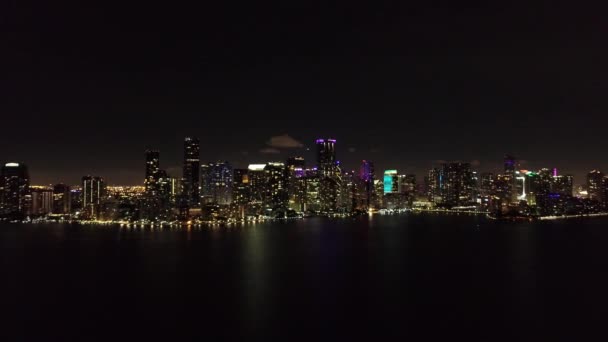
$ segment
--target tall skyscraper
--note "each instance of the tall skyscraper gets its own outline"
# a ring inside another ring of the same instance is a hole
[[[0,213],[9,216],[20,217],[26,215],[29,209],[30,202],[31,198],[29,186],[29,174],[26,164],[11,162],[5,164],[0,175]]]
[[[303,157],[292,157],[287,159],[286,167],[288,202],[291,209],[297,211],[304,211],[305,199],[305,161]]]
[[[322,176],[333,176],[335,172],[336,162],[335,139],[316,139],[317,151],[317,157],[318,169]]]
[[[31,202],[29,213],[34,216],[43,215],[47,214],[51,212],[53,208],[53,192],[52,188],[44,186],[30,186]]]
[[[53,188],[53,214],[71,214],[71,193],[69,185],[61,184],[56,184]]]
[[[101,216],[101,210],[106,191],[106,186],[103,178],[95,176],[86,176],[82,178],[82,206],[85,217],[91,219],[99,219]]]
[[[249,203],[250,199],[250,184],[248,170],[246,169],[234,169],[233,174],[232,199],[234,204],[241,205],[245,205]]]
[[[515,175],[517,168],[517,162],[516,158],[511,155],[504,155],[504,172],[502,176],[502,180],[504,183],[506,193],[504,198],[512,202],[517,202],[519,193],[516,190],[517,184],[516,175]]]
[[[360,203],[359,207],[364,210],[368,210],[373,208],[373,204],[375,191],[374,184],[375,177],[374,172],[374,166],[373,162],[369,161],[363,160],[360,167],[359,177],[360,183]]]
[[[286,208],[288,199],[287,192],[285,172],[285,163],[272,162],[267,164],[264,170],[266,174],[266,201],[265,205],[271,208]]]
[[[597,170],[593,170],[588,173],[587,178],[587,189],[589,198],[593,200],[602,201],[604,200],[604,196],[602,187],[604,175],[601,171]]]
[[[399,185],[399,176],[397,170],[385,170],[384,174],[383,191],[384,195],[391,193],[398,193]]]
[[[250,164],[248,167],[248,176],[250,192],[250,201],[255,202],[261,204],[265,202],[266,194],[267,179],[265,171],[266,164]]]
[[[190,206],[198,206],[200,203],[200,192],[199,188],[200,182],[200,141],[196,138],[186,137],[184,143],[184,158],[183,167],[182,192],[186,200]]]
[[[203,202],[224,205],[229,204],[232,200],[233,172],[232,167],[228,161],[219,161],[217,162],[208,163],[201,166],[201,185]]]
[[[474,200],[473,196],[475,187],[474,180],[470,165],[469,163],[460,163],[447,163],[442,166],[442,178],[441,186],[442,202],[449,206],[454,206],[471,204]]]
[[[560,175],[553,177],[552,192],[569,197],[573,195],[574,185],[573,175]]]
[[[437,168],[432,168],[429,172],[426,178],[426,188],[428,200],[433,203],[437,204],[442,201],[442,195],[441,191],[443,178],[442,172],[443,171]]]
[[[155,150],[146,150],[145,153],[146,164],[145,173],[145,178],[144,182],[146,194],[153,195],[157,193],[159,189],[158,188],[160,165],[160,158],[159,151]]]

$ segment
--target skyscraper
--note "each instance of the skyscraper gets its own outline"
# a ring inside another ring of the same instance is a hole
[[[292,157],[287,159],[286,169],[287,175],[287,182],[288,202],[290,208],[296,211],[304,211],[305,199],[305,161],[303,157]]]
[[[426,188],[428,200],[433,203],[437,204],[442,201],[442,195],[441,191],[443,178],[442,171],[437,168],[432,168],[429,172],[426,178]]]
[[[51,212],[53,207],[53,192],[52,188],[44,186],[30,186],[31,202],[29,213],[34,216],[39,215],[43,215],[47,214]]]
[[[363,160],[361,164],[359,175],[360,186],[360,190],[359,192],[360,196],[359,205],[360,209],[367,210],[373,208],[374,195],[375,191],[374,186],[374,166],[373,162],[369,161]]]
[[[516,174],[517,164],[516,158],[511,155],[504,155],[504,172],[502,178],[505,188],[505,198],[512,202],[517,202],[518,196],[516,189],[516,181],[517,183],[515,172]]]
[[[399,185],[399,178],[397,170],[385,170],[384,174],[383,191],[384,195],[391,193],[398,193]]]
[[[225,161],[218,161],[205,164],[201,166],[201,185],[203,202],[208,203],[213,203],[223,205],[229,204],[232,200],[233,170],[229,162]]]
[[[265,171],[266,164],[250,164],[248,167],[248,177],[250,192],[250,202],[256,202],[260,204],[265,203],[266,194],[265,192],[267,184],[267,179]]]
[[[200,203],[200,192],[199,188],[200,182],[200,141],[196,138],[186,137],[184,143],[184,158],[183,167],[182,192],[186,200],[190,206],[198,206]]]
[[[104,197],[105,199],[106,186],[103,178],[95,176],[86,176],[82,178],[82,206],[85,217],[91,219],[97,219],[101,217],[101,210]]]
[[[153,195],[157,193],[159,189],[158,188],[160,165],[160,158],[159,151],[155,150],[146,150],[145,153],[146,164],[145,173],[145,178],[144,182],[146,194]]]
[[[285,167],[284,163],[272,162],[267,164],[264,170],[266,175],[266,201],[265,205],[270,208],[286,208],[288,199],[285,175]]]
[[[250,184],[248,170],[246,169],[234,169],[233,174],[232,199],[234,204],[241,205],[245,205],[249,203],[250,199]]]
[[[29,174],[26,164],[11,162],[5,164],[0,175],[0,213],[9,216],[21,217],[27,214],[30,203]]]
[[[319,196],[322,208],[327,211],[335,211],[337,208],[340,189],[341,175],[339,164],[336,159],[335,145],[336,141],[335,139],[316,139],[317,151],[317,157],[319,181],[320,183]]]
[[[53,214],[69,214],[71,211],[71,193],[69,185],[61,184],[56,184],[53,188]]]
[[[473,175],[469,163],[462,163],[457,162],[453,163],[447,163],[442,165],[442,177],[441,188],[442,202],[449,206],[467,205],[473,202],[474,188],[475,187]]]
[[[601,171],[597,170],[593,170],[588,173],[587,178],[587,185],[588,195],[590,199],[600,201],[604,201],[604,196],[602,188],[604,175]]]
[[[331,176],[335,173],[336,161],[336,156],[335,147],[336,139],[316,139],[317,151],[317,157],[318,169],[320,172],[321,176]]]

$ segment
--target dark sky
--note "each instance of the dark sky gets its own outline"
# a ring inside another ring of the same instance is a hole
[[[143,150],[149,146],[160,149],[162,166],[172,171],[179,168],[183,136],[191,134],[202,139],[201,160],[228,160],[239,167],[251,162],[281,160],[304,149],[282,149],[280,154],[262,153],[271,137],[287,134],[311,148],[316,137],[337,137],[339,157],[348,168],[356,168],[361,158],[375,161],[378,169],[392,168],[421,175],[438,160],[478,161],[480,171],[499,169],[503,154],[510,152],[527,161],[526,168],[553,167],[576,174],[578,183],[585,172],[593,167],[608,170],[607,151],[608,28],[604,9],[577,7],[575,2],[528,2],[494,1],[489,5],[425,1],[423,6],[401,1],[384,2],[242,1],[199,1],[197,6],[185,6],[172,1],[135,3],[98,1],[63,2],[11,0],[0,11],[2,29],[0,109],[2,120],[0,139],[0,161],[18,160],[28,164],[34,183],[77,182],[84,173],[102,175],[112,184],[138,184],[143,182]]]

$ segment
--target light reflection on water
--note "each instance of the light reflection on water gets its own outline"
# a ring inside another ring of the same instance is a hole
[[[342,219],[316,218],[292,221],[252,223],[207,227],[141,227],[57,225],[0,225],[0,253],[4,280],[0,286],[14,295],[17,317],[42,326],[61,323],[52,313],[58,307],[67,309],[60,320],[69,319],[75,326],[127,321],[167,328],[178,327],[188,336],[208,335],[238,338],[251,333],[287,337],[290,331],[302,331],[301,325],[305,323],[311,337],[326,333],[349,337],[374,336],[373,332],[380,331],[394,335],[417,329],[432,331],[468,331],[487,340],[496,340],[494,331],[510,332],[519,329],[534,333],[558,323],[556,331],[567,335],[569,327],[584,325],[581,320],[599,315],[608,304],[605,291],[608,287],[607,260],[608,230],[603,229],[607,221],[600,219],[534,223],[501,223],[467,215],[406,214]],[[205,322],[206,331],[195,330],[200,322]]]

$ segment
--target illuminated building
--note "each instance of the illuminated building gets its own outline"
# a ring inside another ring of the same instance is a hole
[[[552,188],[552,192],[560,194],[566,196],[572,196],[574,188],[574,181],[572,175],[560,175],[553,177]]]
[[[456,206],[467,205],[474,202],[474,195],[475,181],[469,163],[461,163],[458,162],[454,163],[443,163],[441,175],[442,179],[441,184],[441,189],[442,203],[448,206]]]
[[[517,202],[518,198],[518,194],[516,190],[516,184],[517,182],[515,173],[517,168],[517,162],[514,156],[508,155],[504,155],[504,172],[501,178],[502,184],[504,188],[504,199],[511,202]]]
[[[282,208],[286,208],[288,199],[285,172],[285,164],[278,162],[271,162],[266,164],[264,170],[267,182],[265,186],[266,192],[265,205],[269,208],[275,209]]]
[[[337,210],[341,181],[341,172],[338,161],[336,159],[336,153],[335,149],[336,139],[316,139],[317,151],[318,173],[320,179],[320,189],[319,193],[322,210],[329,211],[333,211]]]
[[[328,177],[332,177],[335,175],[336,159],[335,145],[336,141],[335,139],[316,139],[317,151],[317,157],[318,169],[320,173],[320,176]]]
[[[53,206],[53,191],[50,187],[42,186],[30,186],[31,203],[30,208],[30,214],[36,216],[40,215],[44,215],[52,212]]]
[[[288,198],[289,208],[296,211],[300,212],[304,211],[306,197],[305,196],[306,189],[305,180],[305,161],[303,157],[292,157],[287,160],[286,166],[287,178]]]
[[[103,178],[94,176],[86,176],[82,178],[82,199],[83,217],[91,219],[99,219],[101,216],[101,210],[106,191],[106,187]]]
[[[342,211],[346,212],[350,212],[357,208],[357,187],[358,179],[354,170],[350,172],[344,172],[341,178],[342,182],[341,183],[340,196],[338,202],[338,206]]]
[[[200,192],[199,188],[200,182],[200,144],[198,138],[186,137],[184,143],[184,158],[183,167],[182,188],[182,192],[187,203],[191,206],[198,206],[200,203]]]
[[[0,214],[2,214],[13,217],[21,217],[27,214],[30,202],[29,175],[26,165],[21,163],[10,162],[5,164],[0,175]]]
[[[589,199],[598,201],[602,202],[604,199],[604,195],[602,187],[603,183],[604,175],[601,171],[597,170],[593,170],[587,174],[587,187],[588,195]]]
[[[374,196],[375,192],[374,185],[374,166],[373,162],[369,161],[363,160],[360,167],[359,177],[360,185],[359,184],[360,191],[359,208],[363,210],[368,210],[373,208]]]
[[[61,184],[56,184],[53,188],[53,208],[52,213],[57,214],[71,214],[71,193],[69,185]]]
[[[248,170],[246,169],[234,169],[233,174],[232,199],[234,204],[241,205],[245,205],[249,203],[250,199],[250,184]]]
[[[426,188],[428,201],[432,203],[437,204],[442,201],[441,190],[442,182],[443,178],[441,169],[436,168],[432,168],[429,172],[426,178]]]
[[[383,191],[384,194],[393,193],[397,193],[399,188],[399,181],[398,174],[397,170],[385,170],[384,174]]]
[[[250,164],[248,167],[248,179],[250,183],[249,187],[250,189],[250,202],[260,203],[260,204],[264,203],[266,195],[266,187],[267,179],[265,171],[266,164]]]
[[[372,199],[373,207],[377,209],[383,208],[385,207],[384,200],[383,192],[384,188],[384,184],[382,180],[377,179],[375,180],[374,181],[374,191]]]
[[[204,203],[212,203],[222,205],[231,204],[232,198],[233,173],[232,166],[227,161],[223,162],[207,163],[201,167],[201,178],[202,198]]]
[[[173,203],[178,193],[178,180],[175,178],[169,175],[163,170],[159,170],[158,183],[158,191],[160,197]]]
[[[321,210],[320,189],[320,178],[317,168],[307,169],[305,175],[305,188],[306,186],[305,195],[306,196],[305,203],[305,212],[318,212]]]
[[[145,153],[146,164],[145,171],[145,178],[144,183],[146,191],[149,195],[153,195],[158,192],[158,188],[160,165],[160,160],[159,151],[153,150],[146,150]]]
[[[416,190],[416,175],[412,174],[407,174],[405,175],[399,175],[398,178],[398,192],[404,194],[415,194]]]

